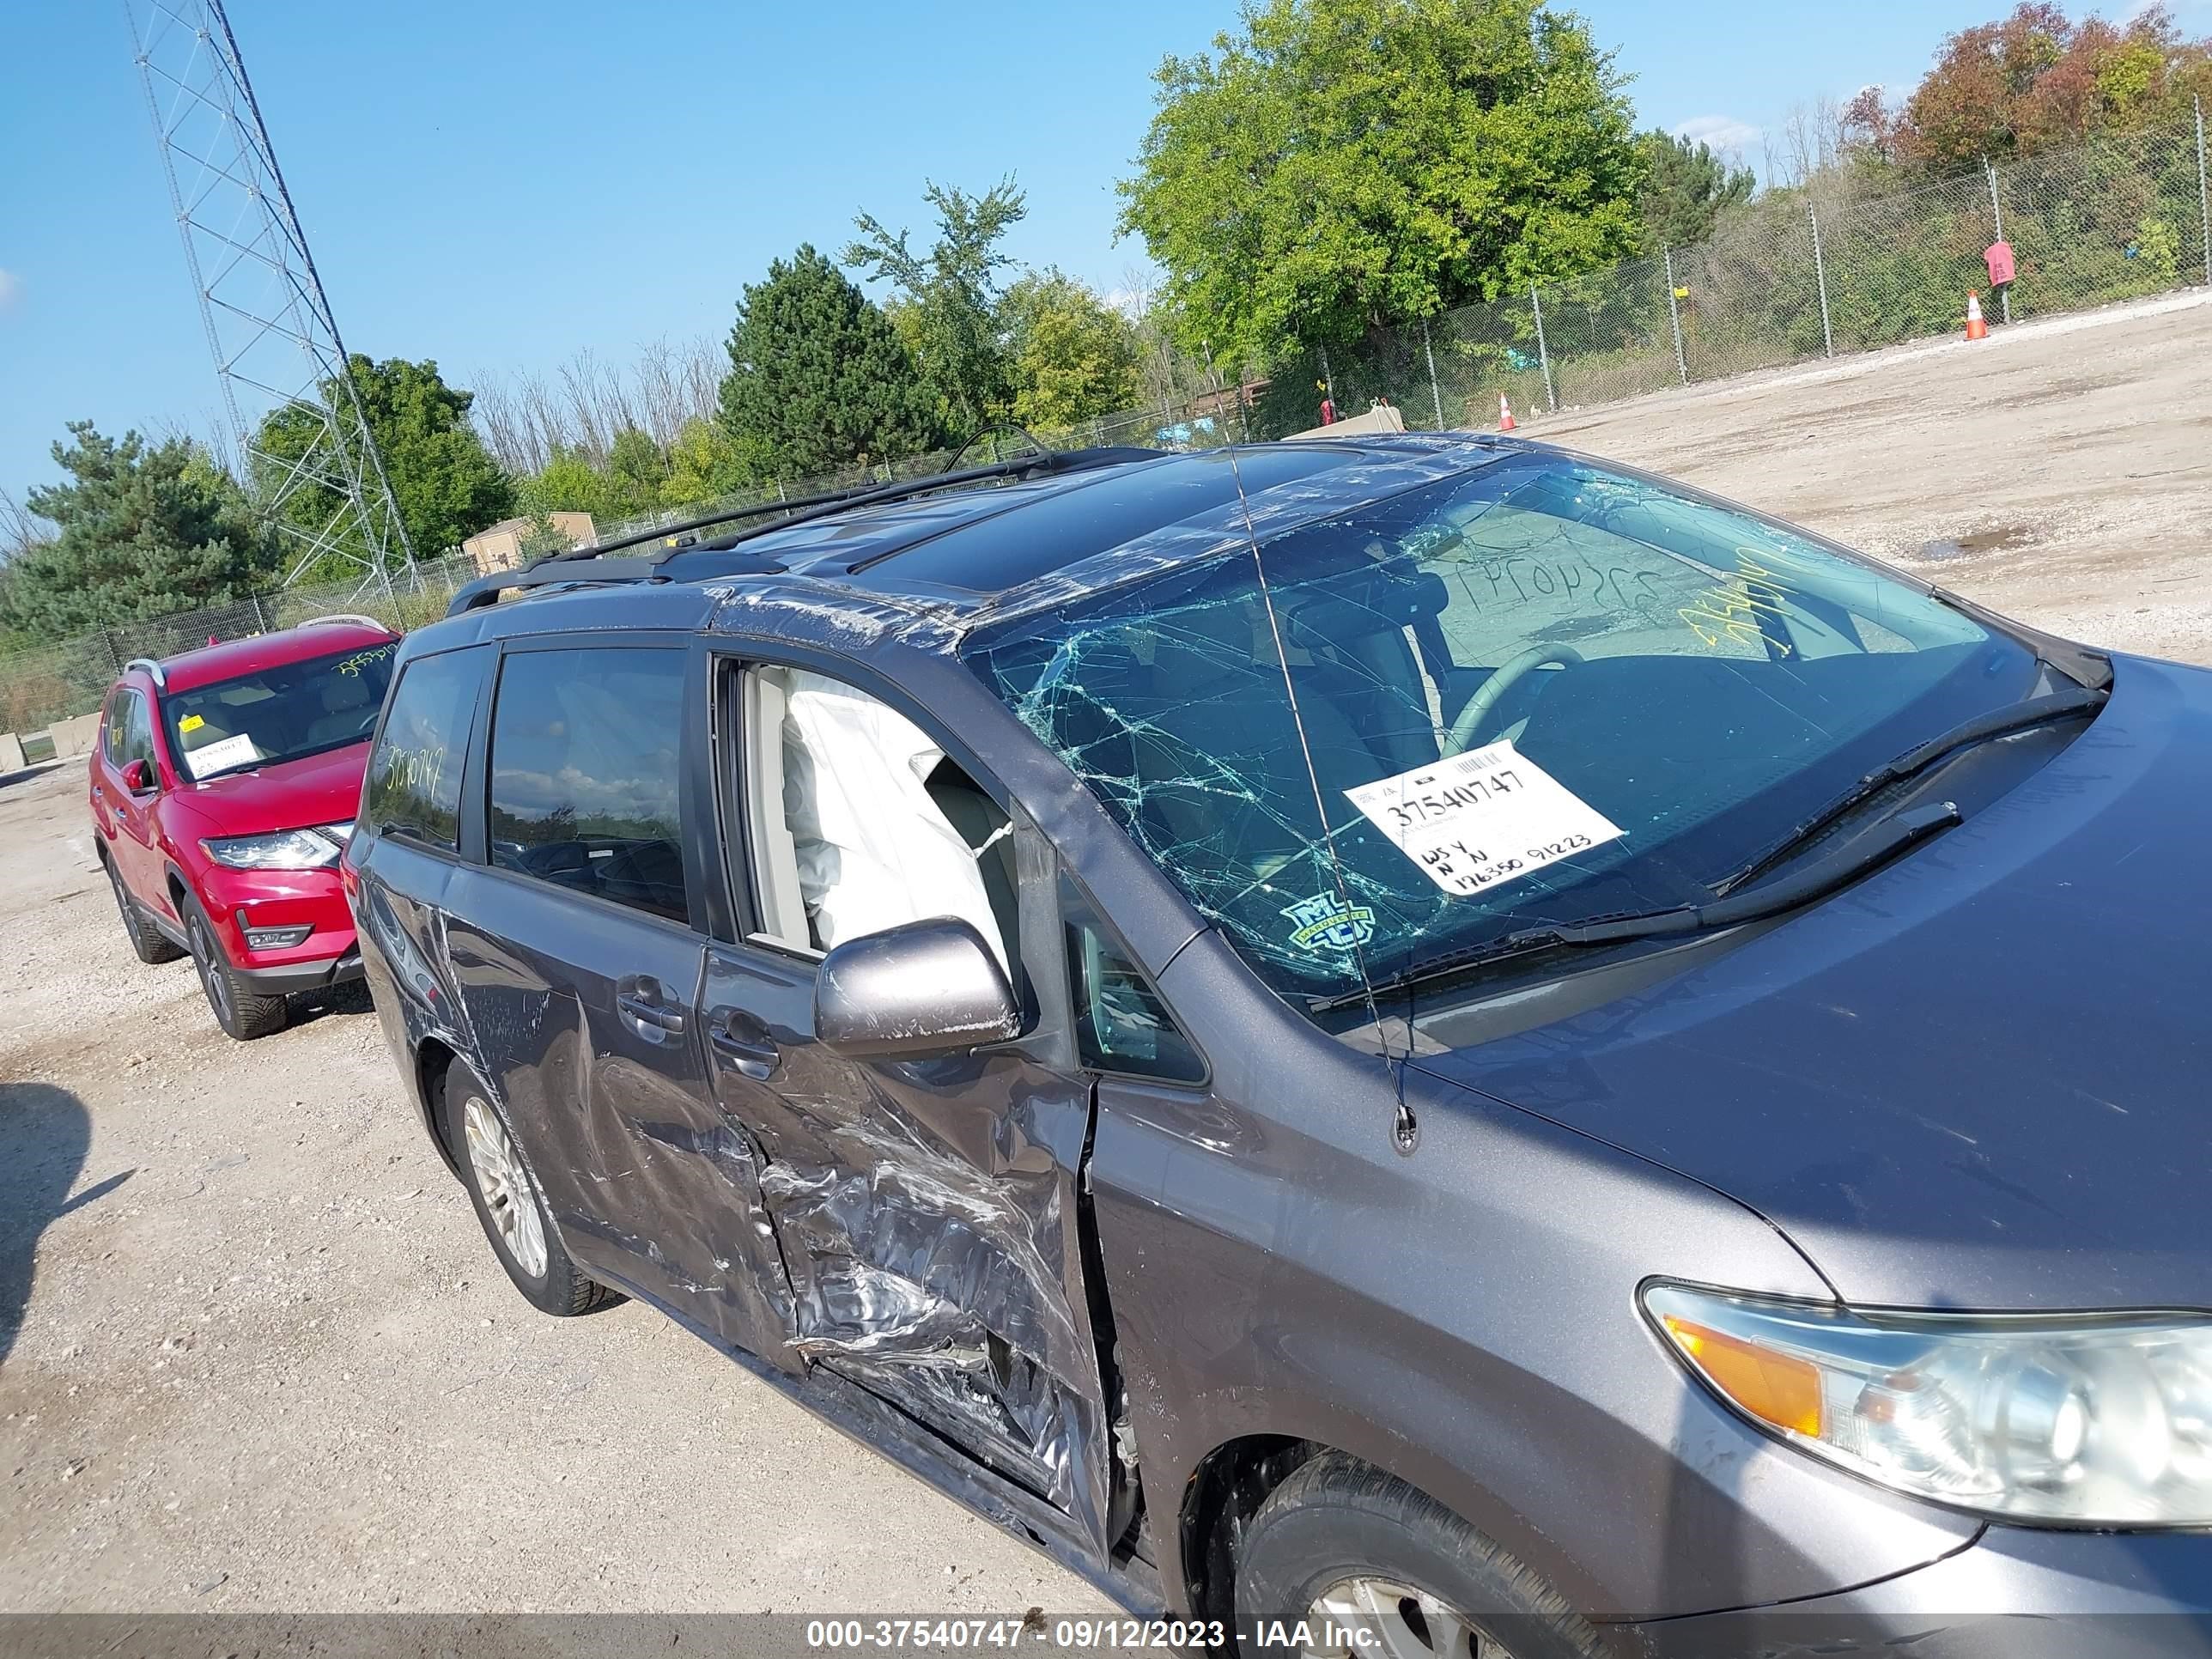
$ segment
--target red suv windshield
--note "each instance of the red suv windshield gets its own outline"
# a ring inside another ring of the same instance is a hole
[[[370,736],[386,694],[398,641],[393,641],[272,666],[167,696],[161,704],[170,748],[179,769],[197,781],[239,770],[275,764],[362,741]]]

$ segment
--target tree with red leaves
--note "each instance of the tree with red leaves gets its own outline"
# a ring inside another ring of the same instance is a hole
[[[1870,142],[1905,167],[1944,173],[1983,159],[2023,155],[2109,132],[2129,131],[2182,118],[2198,93],[2212,103],[2212,40],[2185,38],[2163,4],[2152,5],[2120,27],[2094,15],[2076,24],[2054,0],[2023,0],[2008,16],[1948,36],[1936,63],[1892,118],[1877,98],[1863,109],[1853,104]]]

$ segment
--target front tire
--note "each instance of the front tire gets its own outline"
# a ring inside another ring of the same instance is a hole
[[[1245,1529],[1234,1587],[1240,1647],[1244,1654],[1355,1652],[1378,1659],[1590,1659],[1602,1652],[1594,1629],[1535,1574],[1439,1504],[1408,1485],[1341,1453],[1327,1452],[1298,1467],[1263,1503]],[[1363,1633],[1333,1645],[1324,1639],[1324,1626]]]
[[[221,1028],[235,1041],[250,1041],[275,1033],[285,1024],[288,1012],[285,997],[257,992],[231,967],[211,924],[196,902],[185,905],[186,935],[205,995]]]
[[[173,961],[185,954],[152,923],[129,890],[113,862],[103,856],[102,864],[110,881],[127,939],[141,963],[159,964]]]
[[[500,1263],[523,1297],[543,1313],[562,1317],[586,1314],[617,1298],[614,1293],[581,1273],[568,1256],[536,1182],[520,1153],[507,1117],[471,1072],[458,1063],[449,1066],[439,1087],[440,1133],[459,1164],[476,1213]]]

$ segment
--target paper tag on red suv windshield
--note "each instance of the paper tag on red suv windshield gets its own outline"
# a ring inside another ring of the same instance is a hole
[[[183,759],[195,778],[205,777],[216,771],[238,766],[260,757],[250,734],[238,734],[186,752]]]
[[[1345,792],[1355,806],[1447,893],[1465,897],[1619,838],[1624,832],[1514,748],[1510,739]]]

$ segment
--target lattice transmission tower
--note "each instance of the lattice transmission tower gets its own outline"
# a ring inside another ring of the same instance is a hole
[[[268,521],[291,544],[287,585],[331,557],[359,570],[362,589],[390,592],[396,577],[412,574],[413,554],[330,306],[280,170],[221,0],[124,0],[190,272],[249,483]],[[284,410],[283,454],[262,443],[263,421]]]

